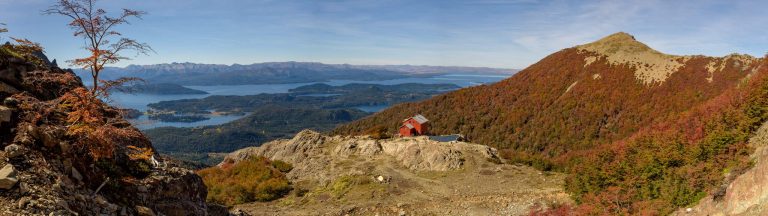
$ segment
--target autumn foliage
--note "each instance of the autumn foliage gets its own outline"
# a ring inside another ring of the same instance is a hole
[[[31,62],[37,65],[45,65],[43,61],[36,56],[36,53],[43,53],[44,50],[40,44],[27,39],[10,37],[13,43],[9,43],[0,45],[0,55],[6,55],[11,56]],[[3,30],[8,31],[4,29],[0,29],[1,34]]]
[[[511,162],[532,165],[540,169],[568,172],[567,189],[580,204],[572,209],[576,215],[666,214],[679,207],[691,205],[706,195],[721,193],[720,187],[729,176],[735,176],[750,165],[748,156],[752,151],[745,141],[760,124],[768,119],[765,115],[767,92],[764,78],[766,73],[762,60],[750,63],[738,62],[732,59],[697,56],[690,57],[681,68],[662,83],[647,85],[635,78],[634,69],[625,65],[610,65],[603,57],[587,66],[584,60],[587,54],[572,48],[555,53],[510,78],[495,84],[466,88],[417,103],[402,104],[350,124],[337,128],[333,133],[362,135],[372,128],[386,127],[392,134],[397,128],[399,119],[405,119],[409,113],[420,113],[433,120],[431,130],[437,134],[464,134],[469,141],[490,145],[501,149],[502,155]],[[709,74],[706,65],[722,65],[723,69]]]
[[[556,156],[579,150],[590,149],[598,144],[621,140],[654,123],[665,120],[719,95],[727,89],[737,85],[755,65],[737,65],[732,62],[722,62],[727,66],[721,71],[714,74],[713,82],[707,82],[709,74],[704,68],[708,63],[721,60],[709,57],[694,57],[662,84],[647,86],[634,77],[634,69],[623,65],[610,65],[603,57],[585,67],[586,53],[581,53],[574,47],[553,54],[508,79],[492,85],[484,85],[462,89],[432,98],[423,102],[400,104],[371,116],[335,129],[334,134],[363,135],[370,130],[383,127],[387,129],[387,133],[394,134],[399,126],[399,119],[407,118],[410,113],[420,113],[433,120],[430,130],[436,134],[464,134],[468,140],[516,152],[522,162],[526,158],[533,160],[545,159],[550,160]],[[575,82],[575,87],[565,92]],[[600,78],[594,78],[594,74],[599,74]]]
[[[768,120],[768,70],[763,68],[738,87],[730,89],[719,96],[670,120],[647,127],[625,140],[600,146],[596,149],[579,152],[562,158],[570,159],[568,167],[569,176],[566,181],[566,189],[573,194],[582,204],[582,212],[586,214],[641,214],[645,213],[666,214],[680,207],[691,205],[707,195],[719,196],[723,194],[726,188],[722,187],[723,183],[740,174],[751,165],[749,157],[753,150],[746,142],[761,125]]]
[[[106,115],[116,115],[113,113],[107,113],[106,108],[108,106],[95,96],[90,93],[87,89],[81,87],[66,93],[60,98],[59,109],[66,111],[67,135],[81,137],[78,141],[76,147],[86,150],[95,160],[106,159],[113,159],[115,148],[124,148],[131,160],[145,161],[149,161],[154,151],[150,148],[139,145],[137,146],[131,141],[141,140],[146,141],[146,138],[137,130],[133,128],[123,128],[110,125]]]
[[[131,59],[121,54],[126,51],[133,51],[139,54],[148,54],[153,51],[150,46],[144,43],[137,42],[136,40],[122,37],[122,33],[115,31],[114,27],[125,24],[129,24],[129,18],[140,18],[145,12],[127,9],[123,9],[122,13],[116,16],[108,16],[106,11],[95,7],[97,0],[58,0],[58,2],[45,11],[46,14],[61,15],[70,18],[71,22],[67,25],[74,30],[74,36],[83,38],[86,44],[85,49],[88,51],[89,55],[85,57],[72,60],[67,62],[73,65],[90,71],[93,79],[93,86],[90,92],[94,95],[105,94],[109,89],[99,87],[100,81],[99,76],[105,65],[117,63],[117,62]]]
[[[262,157],[258,157],[242,161],[235,164],[226,164],[222,167],[214,167],[205,169],[198,171],[208,189],[207,201],[230,206],[255,201],[270,201],[281,197],[289,192],[292,188],[284,174],[292,169],[291,165],[281,161],[271,161]]]

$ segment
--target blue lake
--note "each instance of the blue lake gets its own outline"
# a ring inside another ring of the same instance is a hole
[[[317,83],[295,83],[293,84],[273,84],[251,85],[229,85],[207,86],[186,86],[186,87],[205,91],[211,94],[197,95],[159,95],[137,94],[114,93],[110,103],[121,108],[130,108],[139,110],[143,112],[148,110],[147,104],[163,101],[186,99],[193,99],[202,98],[214,95],[252,95],[264,93],[287,93],[290,89]],[[455,84],[462,87],[466,87],[497,82],[510,76],[496,75],[452,74],[432,77],[418,78],[408,78],[378,81],[333,80],[326,82],[321,82],[329,85],[338,86],[353,83],[360,83],[390,85],[408,83],[439,84]],[[147,116],[143,116],[138,119],[130,121],[138,128],[143,130],[158,127],[172,126],[175,127],[193,127],[222,124],[244,117],[240,115],[235,116],[231,115],[214,115],[208,120],[189,123],[179,122],[164,122],[149,120]],[[377,112],[388,107],[381,105],[379,106],[367,106],[355,107],[361,110],[368,112]],[[308,95],[306,96],[331,96],[333,95]]]

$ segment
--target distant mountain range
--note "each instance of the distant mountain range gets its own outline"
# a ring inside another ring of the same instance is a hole
[[[115,79],[121,77],[138,77],[146,80],[151,83],[171,83],[183,85],[228,85],[251,84],[270,84],[316,82],[321,82],[331,80],[357,80],[362,81],[383,80],[412,77],[433,76],[447,74],[498,74],[511,75],[519,70],[507,69],[472,67],[428,66],[402,65],[359,65],[337,64],[326,64],[310,62],[268,62],[245,65],[236,64],[232,65],[185,63],[178,63],[147,65],[131,65],[123,68],[113,67],[106,68],[102,73],[102,79]],[[76,70],[77,74],[85,80],[91,79],[86,70]]]
[[[146,94],[159,95],[171,95],[194,94],[207,94],[209,93],[204,91],[188,88],[177,84],[165,83],[155,83],[151,84],[139,84],[119,87],[114,90],[118,91],[132,93]]]

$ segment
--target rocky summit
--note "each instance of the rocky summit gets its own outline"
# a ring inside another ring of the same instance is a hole
[[[0,215],[206,215],[227,214],[226,209],[208,205],[205,201],[207,191],[200,177],[191,171],[166,164],[154,150],[151,143],[135,128],[122,118],[119,111],[97,100],[86,103],[83,84],[72,71],[60,69],[49,63],[41,63],[39,58],[17,54],[9,44],[0,48],[0,151]],[[80,109],[81,104],[88,108]]]

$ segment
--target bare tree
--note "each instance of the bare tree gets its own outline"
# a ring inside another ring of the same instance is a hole
[[[147,56],[150,52],[154,52],[150,46],[145,43],[141,43],[131,39],[122,37],[122,34],[113,30],[114,27],[123,24],[130,24],[128,18],[135,18],[140,19],[146,12],[127,9],[123,9],[122,13],[115,17],[108,16],[104,9],[97,9],[95,5],[97,0],[58,0],[56,4],[44,11],[44,14],[53,15],[62,15],[73,19],[68,25],[74,30],[74,36],[83,38],[86,43],[85,49],[91,53],[90,56],[67,61],[74,66],[78,66],[90,71],[93,79],[93,87],[90,92],[94,95],[99,95],[107,92],[108,90],[99,87],[99,75],[106,65],[116,63],[123,60],[129,60],[131,59],[120,54],[124,51],[134,51],[138,55],[142,54]],[[111,41],[110,38],[120,38],[115,41]]]

